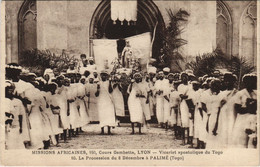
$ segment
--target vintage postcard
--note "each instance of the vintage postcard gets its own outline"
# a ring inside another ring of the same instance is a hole
[[[0,98],[0,165],[5,166],[172,166],[259,166],[259,66],[259,31],[260,3],[256,0],[237,1],[227,0],[207,1],[187,0],[55,0],[3,0],[1,4],[1,15]]]

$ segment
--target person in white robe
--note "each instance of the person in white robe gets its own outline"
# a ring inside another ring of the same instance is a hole
[[[8,122],[6,120],[6,126],[10,127],[6,130],[6,139],[5,141],[6,145],[6,149],[10,150],[13,149],[25,149],[25,147],[24,142],[29,140],[28,131],[26,134],[26,130],[28,130],[25,118],[25,111],[24,107],[22,103],[19,99],[14,98],[14,94],[13,96],[15,86],[14,85],[14,84],[10,82],[6,82],[5,91],[5,107],[6,105],[5,111],[5,115],[12,119],[10,120],[12,121]]]
[[[158,79],[155,83],[154,87],[155,87],[156,92],[155,97],[156,95],[156,113],[157,119],[159,126],[161,126],[162,128],[164,119],[163,117],[164,109],[163,100],[164,102],[163,89],[164,89],[163,85],[163,81],[164,75],[162,71],[161,70],[158,74]]]
[[[128,105],[130,116],[130,118],[132,130],[131,134],[135,134],[134,125],[136,122],[139,129],[139,134],[141,134],[141,127],[144,122],[144,113],[142,104],[141,99],[142,98],[146,99],[142,92],[141,88],[142,76],[140,73],[135,73],[133,77],[134,77],[134,80],[131,81],[131,83],[128,88],[129,97],[128,100]]]
[[[236,76],[232,75],[232,73],[225,73],[224,75],[223,84],[225,91],[224,89],[221,93],[221,97],[222,95],[223,99],[221,102],[221,106],[219,118],[219,122],[218,133],[220,137],[220,141],[221,148],[228,148],[228,147],[231,143],[231,136],[234,124],[236,118],[236,114],[234,106],[235,102],[233,97],[235,96],[237,92],[236,88],[234,88],[234,85],[236,81]]]
[[[252,147],[252,143],[248,143],[253,141],[252,137],[254,136],[252,134],[256,133],[257,107],[257,76],[254,74],[245,74],[242,79],[243,83],[245,86],[245,88],[239,91],[234,97],[235,105],[235,109],[237,113],[237,117],[234,125],[231,138],[232,138],[232,142],[230,147],[235,148],[248,148],[248,146]]]
[[[124,98],[123,100],[122,87],[120,81],[120,77],[122,77],[118,74],[117,73],[114,77],[114,79],[112,83],[113,93],[112,91],[112,96],[115,107],[116,115],[117,119],[123,118],[121,117],[125,117]],[[120,123],[119,120],[118,120],[118,124],[120,127]]]
[[[115,107],[113,101],[112,95],[111,94],[113,90],[111,84],[111,80],[108,81],[108,78],[109,74],[105,71],[100,72],[101,80],[99,83],[98,88],[96,95],[98,98],[97,97],[97,102],[99,117],[99,122],[101,129],[101,133],[103,136],[104,132],[104,127],[108,127],[108,134],[111,135],[111,127],[115,127],[116,122],[115,113]]]
[[[46,99],[52,112],[48,114],[51,121],[51,124],[53,132],[55,136],[55,138],[56,146],[60,147],[59,142],[59,137],[63,132],[63,127],[61,122],[60,111],[60,102],[59,98],[61,98],[60,95],[55,93],[58,86],[56,83],[50,83],[48,86],[50,93],[48,93]]]
[[[180,132],[179,134],[180,127],[180,123],[177,122],[180,122],[179,115],[179,105],[181,98],[180,99],[179,94],[176,87],[176,83],[174,80],[173,85],[174,86],[170,93],[170,116],[169,125],[173,127],[174,132],[175,136],[176,139],[180,139]],[[171,78],[170,76],[169,78]]]
[[[79,73],[83,76],[85,73],[85,71],[88,71],[87,64],[87,60],[83,60],[83,64],[81,65],[79,69]]]
[[[189,112],[190,110],[189,116],[190,120],[189,125],[189,132],[188,141],[187,143],[191,145],[189,148],[193,148],[193,139],[198,136],[195,136],[195,123],[202,120],[197,120],[200,115],[198,115],[198,101],[200,97],[199,86],[200,86],[199,82],[195,81],[192,81],[191,84],[192,84],[192,88],[188,93],[188,97],[190,98],[186,101],[189,107]],[[196,116],[196,120],[195,122],[195,118]]]
[[[182,134],[182,145],[185,145],[186,132],[185,132],[186,130],[188,135],[189,131],[189,110],[188,106],[186,102],[186,100],[188,97],[188,93],[190,89],[190,86],[188,84],[188,76],[187,74],[183,72],[180,76],[181,81],[182,79],[182,84],[179,85],[178,88],[177,88],[180,95],[179,95],[181,99],[180,106],[180,111]]]
[[[94,71],[98,69],[97,68],[96,64],[94,64],[94,59],[95,58],[91,57],[89,59],[89,64],[87,66],[87,70],[91,72],[90,73],[94,74],[93,73]]]
[[[203,93],[204,89],[199,88],[199,89],[193,92],[194,93],[190,95],[193,101],[196,105],[195,104],[194,117],[194,127],[193,138],[196,139],[197,139],[196,145],[196,149],[200,149],[201,147],[200,134],[200,129],[203,125],[203,112],[201,108],[200,109],[201,104],[199,103],[202,101],[200,101],[202,93]]]
[[[199,104],[198,104],[200,116],[201,116],[202,120],[198,126],[199,130],[199,134],[198,139],[199,137],[199,142],[198,144],[200,149],[205,149],[207,140],[208,133],[206,129],[206,126],[208,121],[208,117],[206,103],[208,100],[208,96],[209,98],[211,94],[211,90],[207,88],[210,87],[205,85],[208,85],[204,83],[204,85],[202,85],[203,89],[202,90]]]
[[[91,122],[95,122],[99,121],[99,118],[97,106],[97,98],[95,94],[97,93],[97,83],[94,83],[94,75],[92,74],[90,74],[88,78],[88,82],[86,84],[85,90],[86,94],[85,99],[84,99],[86,103],[89,116],[90,123]]]
[[[154,116],[156,111],[155,112],[156,108],[156,99],[154,95],[155,95],[155,91],[154,84],[155,86],[155,82],[154,78],[155,80],[156,70],[157,70],[156,67],[149,67],[147,73],[148,71],[149,77],[148,85],[149,87],[149,99],[150,115],[153,116]]]
[[[149,88],[147,80],[146,82],[145,79],[142,79],[142,81],[139,85],[139,86],[141,93],[144,97],[142,98],[140,98],[142,106],[142,107],[144,114],[145,120],[144,125],[147,125],[147,127],[150,127],[149,122],[151,119],[151,114],[149,104]]]
[[[43,143],[43,141],[45,141],[49,139],[45,133],[44,135],[44,123],[42,114],[43,110],[42,109],[42,105],[45,105],[42,103],[42,99],[40,91],[34,88],[29,91],[25,91],[25,97],[26,97],[32,102],[30,103],[32,104],[28,105],[29,117],[31,127],[30,131],[31,139],[31,147],[29,148],[35,149],[39,149],[44,148],[45,145],[46,147],[46,142],[44,146]]]
[[[69,67],[66,72],[68,74],[72,74],[77,73],[77,70],[75,68],[75,63],[74,62],[70,62],[69,65]]]
[[[220,137],[218,134],[218,130],[217,132],[218,126],[218,122],[220,111],[221,102],[223,98],[220,93],[221,81],[218,79],[213,79],[210,83],[210,92],[208,97],[205,98],[207,98],[204,102],[206,106],[207,110],[207,118],[206,129],[207,133],[206,148],[211,148],[209,149],[216,148],[220,148],[220,144],[219,139],[220,141]]]
[[[87,105],[85,100],[86,92],[86,87],[85,82],[86,84],[86,80],[83,76],[80,80],[80,83],[78,85],[77,95],[79,102],[78,106],[79,105],[80,121],[80,132],[82,132],[82,127],[86,125],[90,122],[89,120],[89,116],[87,108]]]
[[[27,106],[30,102],[31,103],[25,96],[25,91],[31,89],[35,88],[34,87],[31,83],[26,82],[21,79],[21,72],[25,73],[30,72],[23,69],[18,65],[14,63],[10,63],[12,64],[6,66],[6,78],[11,80],[15,86],[14,94],[15,98],[17,98],[21,100],[23,104],[26,111],[24,119],[26,122],[27,126],[23,126],[29,128],[23,130],[23,133],[27,135],[24,136],[29,136],[29,137],[28,141],[25,141],[26,148],[30,146],[30,128],[31,128],[28,114],[28,110]]]
[[[165,125],[165,128],[167,131],[171,121],[171,114],[170,97],[170,93],[174,90],[174,86],[173,83],[174,77],[173,73],[169,73],[171,74],[168,74],[167,78],[168,78],[163,84],[164,89],[163,92],[164,98],[163,102],[164,108],[164,114],[163,112],[164,121],[163,121]]]

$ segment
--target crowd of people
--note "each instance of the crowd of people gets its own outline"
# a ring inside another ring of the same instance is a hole
[[[171,73],[170,68],[158,69],[150,65],[146,72],[122,68],[115,69],[111,72],[104,70],[98,72],[94,63],[93,59],[84,59],[82,65],[77,69],[72,61],[66,73],[54,74],[52,69],[46,69],[42,77],[23,69],[17,64],[13,63],[6,65],[5,105],[6,149],[48,149],[51,145],[58,147],[61,140],[65,142],[83,132],[82,127],[87,126],[90,122],[98,121],[101,129],[101,134],[112,135],[112,129],[119,125],[119,118],[126,117],[126,108],[129,112],[132,130],[131,134],[136,134],[134,128],[138,127],[138,134],[142,134],[142,127],[151,125],[151,118],[155,117],[158,123],[158,127],[173,132],[175,139],[182,140],[182,144],[194,148],[202,149],[207,148],[256,148],[257,142],[257,76],[253,74],[247,74],[242,77],[243,88],[236,89],[237,76],[231,73],[206,75],[202,77],[196,77],[190,69],[179,73]]]

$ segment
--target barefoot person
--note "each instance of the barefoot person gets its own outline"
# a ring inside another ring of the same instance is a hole
[[[100,74],[101,76],[101,80],[99,85],[98,86],[98,90],[96,94],[97,98],[98,96],[97,103],[99,116],[99,120],[101,129],[101,133],[103,136],[104,132],[104,128],[107,127],[108,127],[108,134],[111,135],[111,127],[115,127],[116,122],[115,113],[115,108],[113,103],[111,94],[113,90],[111,84],[111,80],[108,81],[108,74],[106,71],[102,71]]]
[[[134,128],[134,123],[137,123],[137,125],[139,129],[139,134],[141,134],[141,128],[142,124],[144,121],[144,116],[141,99],[146,97],[143,95],[141,90],[140,87],[142,80],[142,75],[139,73],[135,73],[133,77],[134,79],[129,86],[128,91],[130,95],[129,94],[128,105],[130,114],[130,118],[132,129],[132,133],[130,134],[134,134],[135,133]]]

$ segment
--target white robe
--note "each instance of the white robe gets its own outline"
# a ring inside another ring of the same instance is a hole
[[[217,94],[218,95],[212,94],[210,91],[209,97],[208,95],[207,100],[204,101],[207,107],[208,121],[206,125],[206,128],[208,125],[208,129],[207,144],[207,148],[220,148],[220,144],[219,139],[220,141],[220,137],[218,134],[214,135],[213,132],[213,131],[216,125],[217,118],[220,105],[220,103],[223,98],[221,95],[221,93]]]
[[[115,89],[113,89],[112,96],[115,107],[116,112],[116,116],[124,117],[125,116],[124,101],[122,92],[119,89],[117,85]]]
[[[145,96],[143,99],[143,97],[139,99],[141,100],[142,109],[144,113],[145,120],[151,120],[151,114],[150,110],[149,103],[145,103],[147,102],[147,98],[149,89],[148,84],[147,82],[141,82],[139,86],[141,93],[141,94]]]
[[[164,121],[164,100],[163,93],[159,95],[157,93],[156,96],[156,114],[158,122],[159,123],[163,123]],[[156,92],[158,91],[162,91],[164,90],[163,85],[163,80],[157,80],[155,83],[155,87],[154,85]]]
[[[62,86],[62,87],[57,89],[57,94],[61,95],[60,96],[57,100],[57,104],[60,108],[60,114],[62,126],[64,130],[69,129],[70,127],[70,120],[68,115],[67,117],[67,112],[68,108],[67,103],[68,98],[67,94],[68,90],[68,87],[66,87]]]
[[[179,112],[179,107],[180,99],[179,94],[177,90],[172,90],[170,93],[170,108],[171,106],[170,115],[170,119],[169,121],[170,125],[174,125],[177,124],[175,125],[180,126],[180,114],[178,114]]]
[[[13,114],[14,116],[12,124],[6,134],[6,145],[8,150],[15,149],[25,149],[24,141],[28,141],[29,140],[29,136],[28,129],[25,116],[25,111],[24,107],[22,103],[19,99],[15,99],[15,98],[11,100],[7,98],[5,99],[6,111],[7,112]],[[19,132],[20,128],[19,122],[19,118],[20,114],[22,117],[22,133]]]
[[[188,128],[189,126],[189,109],[185,100],[185,99],[181,101],[180,106],[180,112],[181,120],[181,124],[183,128]],[[178,89],[179,94],[188,95],[188,92],[190,88],[190,87],[191,86],[182,84],[180,85],[179,85],[177,89]]]
[[[219,128],[218,128],[220,139],[221,148],[227,148],[231,143],[231,136],[232,132],[236,117],[236,113],[234,107],[235,102],[233,97],[235,96],[236,92],[235,88],[234,90],[227,90],[222,92],[223,95],[222,96],[226,98],[222,99],[226,101],[226,102],[221,108],[219,119]]]
[[[109,85],[109,81],[104,81],[106,82],[101,81],[100,84],[100,92],[98,98],[98,102],[97,102],[99,117],[100,127],[110,126],[111,127],[115,127],[116,123],[115,114],[115,107],[113,103],[111,94],[110,94],[108,89]]]
[[[80,119],[80,125],[81,127],[84,126],[90,122],[89,117],[87,111],[87,107],[84,98],[82,100],[81,97],[83,97],[87,94],[86,93],[85,85],[84,85],[80,83],[79,85],[78,83],[77,89],[78,103],[79,107]]]
[[[198,135],[199,140],[206,142],[207,141],[207,137],[208,133],[206,130],[206,127],[208,119],[208,115],[203,109],[202,112],[202,120],[199,124],[198,127],[199,125],[198,129],[199,127],[199,137]],[[201,108],[202,107],[201,103],[206,103],[207,100],[210,95],[210,91],[209,89],[207,90],[202,90],[201,95],[201,97],[198,105],[200,105],[197,107]],[[199,112],[198,114],[200,114]]]
[[[155,92],[154,83],[151,81],[150,80],[148,84],[149,90],[150,91],[152,92],[149,97],[149,103],[150,111],[150,115],[153,116],[155,115],[156,105],[156,99],[154,95],[155,95]]]
[[[141,91],[137,83],[133,83],[131,93],[130,90],[128,90],[129,94],[130,94],[128,100],[128,105],[130,116],[130,121],[133,123],[143,123],[144,119],[144,115],[141,101],[139,97],[136,97],[136,93],[141,94]],[[131,84],[129,87],[130,88]]]
[[[44,124],[43,120],[42,111],[40,111],[40,106],[41,108],[43,104],[40,96],[40,92],[35,89],[31,89],[33,90],[27,91],[25,93],[25,97],[26,97],[32,102],[28,107],[29,113],[29,118],[31,127],[30,131],[31,139],[31,148],[37,149],[39,148],[43,148],[43,140],[47,139],[46,138],[46,134],[44,134]]]
[[[70,124],[72,129],[79,128],[80,126],[80,117],[79,112],[77,106],[77,100],[76,102],[77,96],[77,84],[71,84],[68,88],[67,96],[69,100],[74,100],[74,101],[69,103],[69,108],[70,116],[69,114]]]
[[[54,114],[52,111],[52,114],[48,116],[50,117],[48,118],[50,118],[53,131],[54,134],[57,135],[63,133],[63,129],[61,121],[61,117],[60,114]],[[51,95],[48,100],[49,100],[49,105],[53,105],[55,107],[61,107],[59,106],[60,104],[60,98],[63,98],[58,94],[53,94],[55,95]]]
[[[97,104],[97,96],[96,98],[95,94],[97,91],[97,84],[93,84],[87,83],[86,86],[86,93],[91,95],[89,96],[91,97],[87,97],[86,95],[85,99],[87,106],[87,108],[89,116],[90,121],[99,121],[99,118]]]
[[[248,113],[244,114],[237,114],[237,117],[234,126],[232,134],[232,143],[231,147],[238,148],[246,148],[248,147],[248,143],[247,140],[249,136],[246,134],[245,130],[248,129],[255,130],[255,127],[251,125],[255,125],[256,126],[257,115]],[[239,104],[243,106],[241,107],[246,107],[246,104],[247,98],[257,99],[257,93],[255,89],[250,95],[249,92],[245,89],[244,89],[240,91],[234,96],[234,100],[236,104]]]
[[[164,98],[163,101],[163,109],[164,107],[163,112],[164,110],[163,115],[163,119],[164,117],[163,122],[165,123],[169,123],[171,120],[171,108],[170,101],[169,101],[168,101],[163,97]],[[169,100],[170,100],[170,95],[171,91],[173,91],[174,90],[173,83],[171,85],[167,79],[164,83],[163,81],[163,96],[165,96],[167,96]]]
[[[190,112],[189,115],[190,115],[189,130],[190,134],[188,135],[195,137],[193,138],[197,138],[198,136],[198,128],[196,127],[196,135],[195,132],[195,126],[199,126],[198,125],[198,121],[203,121],[200,119],[202,119],[200,114],[198,110],[198,104],[200,97],[200,90],[197,91],[191,90],[188,93],[189,99],[191,99],[192,100],[194,105],[195,105],[194,112],[194,118],[192,119],[191,120],[192,116]]]
[[[194,118],[194,130],[193,137],[195,138],[199,138],[200,128],[201,127],[203,122],[203,118],[199,110],[199,106],[201,95],[203,91],[203,89],[200,89],[196,91],[195,90],[194,94],[190,95],[195,105]]]

